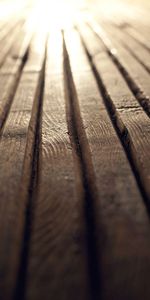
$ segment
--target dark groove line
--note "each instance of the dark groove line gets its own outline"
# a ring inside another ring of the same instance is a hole
[[[118,125],[117,113],[116,108],[112,100],[110,95],[108,94],[107,90],[93,61],[92,60],[91,56],[86,47],[86,45],[83,38],[79,32],[82,43],[88,58],[94,74],[100,93],[101,94],[103,98],[104,104],[107,110],[113,126],[117,134],[125,152],[127,158],[131,167],[133,174],[135,178],[146,207],[149,214],[150,216],[150,203],[149,198],[145,190],[145,188],[142,181],[140,173],[136,164],[136,162],[132,153],[131,145],[132,143],[130,136],[127,129],[124,124],[124,129],[125,130],[121,131]]]
[[[145,44],[145,43],[141,41],[137,38],[133,36],[129,31],[128,33],[128,29],[133,29],[131,30],[137,31],[138,28],[135,25],[124,22],[124,23],[119,25],[115,23],[113,22],[115,21],[111,22],[111,24],[115,27],[119,29],[121,29],[133,39],[145,49],[149,52],[150,51],[150,47]],[[140,36],[142,33],[143,32],[140,32]],[[144,25],[145,29],[147,28]],[[148,35],[148,32],[147,33]]]
[[[17,27],[16,31],[13,37],[13,39],[11,43],[6,50],[6,53],[5,51],[2,57],[1,55],[0,64],[0,69],[4,64],[6,59],[10,52],[11,48],[12,47],[14,43],[16,38],[17,38],[19,31],[20,27],[21,29],[25,23],[25,20],[21,19],[23,20],[18,21],[14,27],[15,27],[14,30]],[[12,28],[11,28],[7,35],[2,39],[2,41],[0,39],[0,43],[1,45],[1,41],[3,43],[5,43],[5,40],[9,34],[12,30]],[[6,42],[7,44],[7,40],[8,40],[7,38]],[[3,40],[4,38],[4,41]]]
[[[141,60],[143,59],[140,59],[138,55],[134,53],[134,51],[128,46],[129,45],[125,43],[124,40],[125,39],[120,38],[119,39],[121,43],[125,48],[127,50],[128,50],[129,53],[141,64],[148,73],[150,73],[150,68],[145,64],[146,63]],[[108,28],[106,29],[110,32]],[[119,29],[117,26],[118,30],[119,30]],[[126,32],[125,33],[126,35]]]
[[[141,45],[147,50],[150,52],[150,47],[146,45],[144,41],[142,41],[139,39],[135,37],[133,37],[135,36],[131,34],[133,33],[131,33],[127,31],[126,31],[129,36],[131,37],[137,42]]]
[[[141,105],[148,116],[149,118],[150,116],[150,101],[149,97],[147,97],[127,71],[125,67],[123,65],[119,60],[119,59],[111,50],[104,40],[102,36],[95,31],[89,23],[87,23],[90,28],[94,33],[103,43],[108,54],[111,58],[114,63],[117,67],[121,74],[122,75],[131,91],[138,101],[140,105]]]
[[[127,44],[125,44],[122,40],[122,43],[124,46],[135,59],[141,64],[148,73],[150,73],[150,69],[138,56],[134,53],[135,52],[130,49],[132,48],[129,48]]]
[[[90,295],[91,300],[100,300],[100,276],[98,255],[98,251],[96,237],[95,211],[94,204],[96,200],[96,187],[94,183],[94,173],[90,155],[90,151],[88,148],[88,144],[83,127],[78,100],[72,74],[69,57],[66,46],[65,42],[64,33],[63,34],[63,40],[64,62],[64,72],[65,82],[66,88],[68,92],[67,106],[69,107],[68,111],[69,117],[67,121],[69,123],[67,127],[71,128],[74,149],[78,156],[80,165],[83,187],[84,187],[85,213],[86,231],[87,241],[88,261],[90,281],[91,286],[90,287],[91,292]],[[89,177],[92,169],[93,176],[93,181]]]
[[[28,59],[29,51],[29,47],[28,47],[22,59],[21,65],[17,71],[15,75],[16,78],[15,79],[11,87],[11,92],[9,93],[8,100],[5,105],[4,111],[1,117],[0,118],[0,137],[2,134],[3,128],[6,121],[8,115],[16,93],[17,89],[18,86],[21,78],[21,76],[24,66],[26,63]]]
[[[34,100],[33,107],[35,102],[37,106],[36,124],[33,149],[32,157],[33,157],[32,161],[30,178],[30,182],[28,190],[28,196],[25,214],[25,217],[24,232],[22,240],[22,247],[21,251],[19,268],[16,287],[13,300],[24,300],[26,295],[27,272],[28,265],[28,261],[30,248],[30,244],[32,232],[32,226],[34,218],[34,216],[33,209],[36,197],[38,193],[38,185],[39,163],[38,165],[39,159],[39,147],[40,135],[42,111],[43,102],[43,98],[45,82],[44,78],[45,74],[45,69],[47,53],[47,48],[46,46],[45,52],[45,56],[43,65],[40,78],[39,79],[39,90],[40,90],[38,98]],[[47,45],[47,40],[46,43]]]

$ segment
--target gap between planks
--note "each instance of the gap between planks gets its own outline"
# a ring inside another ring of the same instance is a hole
[[[125,149],[130,162],[134,171],[135,176],[137,180],[145,201],[147,207],[149,212],[150,206],[149,201],[150,197],[149,184],[149,168],[147,165],[147,155],[149,151],[149,129],[150,125],[149,118],[145,114],[140,106],[137,102],[133,97],[130,91],[127,87],[123,79],[119,74],[117,70],[111,61],[108,54],[104,49],[102,45],[96,38],[93,33],[93,45],[94,43],[94,39],[96,44],[98,44],[101,50],[99,55],[92,56],[93,51],[93,47],[89,42],[91,35],[91,30],[87,26],[81,25],[79,29],[81,36],[81,38],[90,62],[93,69],[101,92],[102,92],[106,106],[110,114],[112,121],[119,132],[120,137]],[[128,122],[133,119],[133,124]],[[115,81],[117,84],[115,88]],[[145,134],[143,131],[145,127]],[[137,146],[141,143],[140,147]],[[118,91],[122,91],[121,93]],[[102,64],[101,59],[103,62]]]
[[[109,37],[108,33],[106,33],[99,24],[92,19],[90,17],[87,22],[91,29],[103,43],[108,53],[112,59],[123,76],[129,87],[143,108],[148,115],[149,117],[150,115],[150,96],[149,79],[149,75],[134,57],[132,57],[130,53],[118,43],[116,41],[113,36]]]
[[[39,42],[42,44],[42,48],[38,49],[38,55],[36,57],[36,45],[33,44],[37,42],[35,37],[31,44],[31,48],[28,59],[22,71],[20,79],[11,108],[3,129],[0,142],[0,152],[4,152],[0,159],[2,173],[0,174],[1,184],[0,190],[1,200],[1,208],[0,233],[2,242],[1,247],[0,266],[0,270],[4,275],[0,285],[0,299],[12,299],[16,287],[16,283],[20,260],[21,251],[24,234],[23,236],[26,215],[25,214],[28,207],[28,202],[30,199],[30,184],[32,176],[32,165],[37,126],[38,116],[40,91],[43,80],[43,74],[45,50],[45,37],[42,35]],[[27,47],[29,41],[27,38],[24,46],[19,54],[19,63],[20,61],[20,55]],[[38,72],[34,72],[34,67],[35,60],[34,55],[39,66]],[[6,207],[5,199],[10,202]],[[28,66],[33,71],[33,72],[28,72]],[[2,213],[2,212],[5,212],[5,218]]]

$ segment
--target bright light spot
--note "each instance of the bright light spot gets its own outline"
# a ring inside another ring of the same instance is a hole
[[[37,0],[36,3],[35,11],[35,15],[38,15],[38,24],[37,24],[39,28],[43,28],[43,30],[47,30],[60,29],[64,29],[73,26],[73,22],[78,12],[85,7],[86,0],[71,0],[73,1],[67,0]]]

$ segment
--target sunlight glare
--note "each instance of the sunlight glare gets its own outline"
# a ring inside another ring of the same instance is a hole
[[[39,13],[39,18],[38,25],[44,29],[42,30],[46,30],[47,25],[49,29],[62,29],[67,28],[73,26],[73,21],[78,11],[83,8],[86,2],[85,0],[71,0],[73,1],[67,0],[38,0],[37,3],[37,10]]]

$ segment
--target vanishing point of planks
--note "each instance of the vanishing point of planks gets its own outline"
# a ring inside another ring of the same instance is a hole
[[[67,30],[50,29],[43,31],[38,24],[38,17],[30,7],[21,7],[21,12],[14,13],[0,22],[0,300],[125,300],[150,300],[150,294],[150,123],[150,42],[149,38],[150,26],[147,10],[137,10],[137,18],[130,18],[124,12],[121,16],[106,17],[102,14],[83,14]]]

